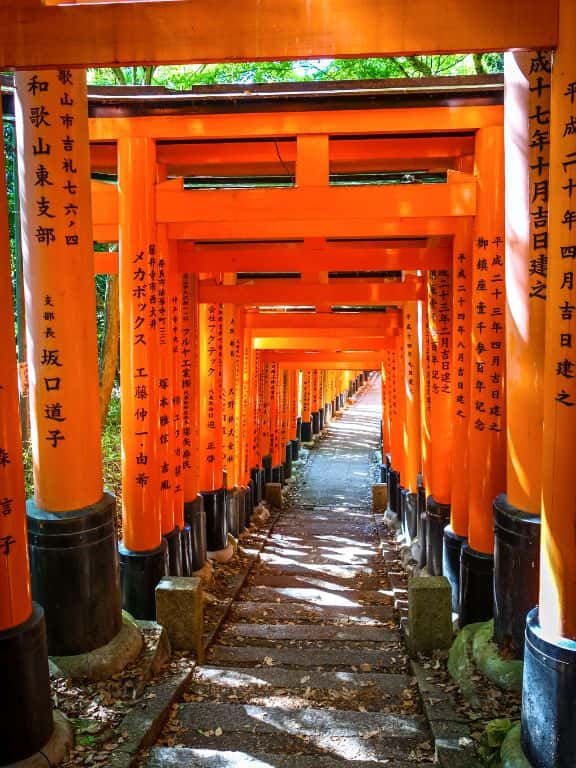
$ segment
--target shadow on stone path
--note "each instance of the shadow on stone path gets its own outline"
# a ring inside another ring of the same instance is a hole
[[[406,768],[433,762],[431,739],[393,610],[386,563],[394,554],[379,542],[370,504],[375,458],[379,443],[380,415],[380,380],[374,379],[359,393],[355,404],[332,422],[314,447],[264,551],[207,656],[206,665],[196,670],[192,683],[156,747],[150,753],[146,768],[242,768],[334,768],[348,762],[360,768],[385,764],[389,768]]]

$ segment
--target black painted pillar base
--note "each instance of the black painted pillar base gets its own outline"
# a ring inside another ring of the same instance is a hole
[[[120,568],[123,608],[136,619],[156,620],[155,589],[160,580],[169,574],[169,567],[168,544],[163,538],[160,545],[157,549],[141,552],[133,552],[125,548],[121,541],[118,546],[120,558]]]
[[[301,431],[302,419],[301,417],[297,417],[296,422],[296,439],[299,443],[301,440]]]
[[[516,659],[522,659],[524,652],[524,639],[527,613],[538,603],[540,554],[540,535],[541,521],[539,516],[527,513],[509,504],[505,494],[501,494],[495,500],[493,505],[495,534],[494,563],[494,639],[500,648],[509,652]]]
[[[420,545],[420,553],[418,562],[418,566],[421,568],[425,567],[427,563],[427,525],[426,502],[426,491],[423,485],[418,485],[417,496],[417,534]]]
[[[527,617],[523,680],[522,709],[522,748],[529,761],[537,768],[573,768],[576,763],[576,709],[574,705],[576,698],[576,640],[561,637],[551,642],[542,636],[537,609],[532,609]]]
[[[316,435],[320,433],[320,418],[319,411],[312,411],[311,413],[312,435]]]
[[[206,544],[208,552],[218,552],[227,548],[228,544],[228,523],[226,513],[226,490],[223,488],[211,491],[200,491],[203,500],[206,519]]]
[[[185,523],[181,531],[181,550],[182,572],[182,576],[191,576],[193,572],[192,547],[192,530],[189,524]]]
[[[272,468],[272,483],[278,483],[282,485],[284,484],[284,480],[283,465],[278,465]]]
[[[324,407],[321,407],[318,412],[319,422],[319,431],[322,431],[324,427],[325,421],[325,414]]]
[[[389,480],[388,493],[389,507],[391,512],[399,516],[400,510],[398,506],[398,490],[400,486],[400,473],[392,469],[389,472]]]
[[[489,621],[493,616],[493,594],[494,560],[493,556],[473,550],[467,542],[461,545],[459,620],[461,628],[471,623]]]
[[[255,495],[254,482],[251,478],[248,482],[246,488],[244,516],[244,522],[245,528],[248,528],[250,524],[254,508],[256,506],[255,501]]]
[[[264,471],[264,485],[272,481],[272,471],[273,459],[271,454],[267,454],[262,457],[262,467]]]
[[[182,564],[181,533],[179,527],[175,526],[173,530],[163,536],[167,543],[168,547],[169,568],[168,575],[173,576],[182,576]]]
[[[202,497],[198,494],[196,498],[184,503],[184,516],[191,529],[191,543],[192,573],[202,569],[206,561],[207,556],[206,527],[206,522],[204,506]]]
[[[381,463],[383,464],[380,464],[380,482],[388,484],[389,478],[389,470],[385,463]]]
[[[340,405],[339,396],[336,396],[333,401],[333,414],[337,413],[340,409]]]
[[[417,505],[417,495],[405,487],[402,492],[402,503],[403,507],[402,518],[402,531],[407,542],[414,541],[418,532]]]
[[[296,461],[299,459],[300,441],[297,439],[295,439],[290,441],[291,447],[291,453],[292,461]]]
[[[304,420],[301,424],[301,441],[306,443],[312,442],[313,439],[312,422],[304,422]]]
[[[238,538],[240,530],[240,519],[238,489],[228,490],[226,497],[226,505],[227,527],[228,532],[236,538]]]
[[[107,644],[118,634],[122,625],[120,580],[115,525],[115,497],[105,492],[102,499],[94,505],[65,513],[52,512],[40,509],[30,499],[27,503],[28,534],[33,599],[44,608],[49,655],[73,655],[88,652]]]
[[[452,594],[452,611],[457,614],[459,610],[460,586],[460,562],[462,545],[467,542],[466,537],[460,536],[453,531],[449,524],[444,530],[444,538],[442,567],[443,575],[447,578],[450,583]]]
[[[292,473],[292,445],[289,441],[285,446],[284,453],[285,457],[284,466],[284,475],[286,479],[290,478]]]
[[[40,605],[33,603],[31,615],[28,620],[15,627],[0,631],[0,710],[0,765],[9,765],[25,759],[42,749],[49,741],[53,731],[53,717],[48,662],[47,638],[43,611]]]
[[[426,556],[427,560],[427,568],[430,575],[434,576],[438,576],[442,575],[442,568],[444,532],[444,528],[449,524],[450,518],[450,506],[436,501],[431,494],[427,500],[427,533],[426,540],[427,552]]]
[[[260,471],[260,467],[255,467],[250,470],[250,475],[253,486],[253,496],[254,508],[258,505],[262,499],[262,488]]]

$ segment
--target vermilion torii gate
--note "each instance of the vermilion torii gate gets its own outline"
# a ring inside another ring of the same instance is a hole
[[[118,630],[119,606],[110,499],[102,490],[98,441],[93,303],[89,288],[94,259],[91,241],[119,242],[119,257],[98,257],[96,269],[120,273],[122,318],[123,489],[123,589],[128,606],[149,611],[154,582],[169,568],[177,570],[185,518],[215,556],[227,557],[224,471],[240,492],[245,511],[258,496],[263,466],[281,467],[283,443],[296,441],[295,417],[309,418],[359,380],[357,371],[385,367],[384,442],[392,457],[391,488],[404,484],[404,507],[413,503],[419,469],[429,496],[429,530],[438,534],[451,514],[444,559],[464,621],[489,616],[495,583],[497,640],[518,647],[526,609],[539,604],[528,616],[522,741],[533,766],[571,766],[576,748],[571,708],[576,686],[575,537],[571,454],[574,436],[573,281],[576,223],[573,201],[576,109],[575,11],[572,2],[475,3],[387,2],[286,3],[278,26],[275,2],[203,4],[182,1],[102,4],[1,0],[0,5],[0,62],[19,71],[17,82],[36,502],[28,507],[34,595],[46,612],[49,637],[63,639],[54,596],[43,592],[51,578],[64,577],[50,552],[51,535],[99,530],[89,549],[74,545],[65,554],[72,566],[92,557],[104,582],[95,594],[93,578],[80,587],[78,615],[103,616],[101,644]],[[505,107],[482,104],[319,110],[271,110],[94,118],[91,124],[92,166],[117,172],[117,185],[93,182],[90,207],[85,102],[79,68],[97,65],[519,49],[527,54],[507,54]],[[0,764],[19,760],[42,746],[51,732],[45,645],[38,641],[30,658],[24,651],[44,632],[41,612],[30,601],[10,312],[2,326],[0,473],[2,583],[0,665],[14,685],[4,687]],[[311,335],[315,349],[278,343],[273,326],[259,336],[251,323],[270,321],[241,307],[299,307],[345,318],[330,308],[398,306],[398,332],[366,337],[354,323],[333,337],[342,348],[324,348],[324,335]],[[295,177],[294,189],[187,190],[182,179],[224,168],[233,176],[277,166],[267,142],[282,142],[283,162]],[[431,169],[446,170],[446,180],[439,184],[330,185],[330,174]],[[542,546],[539,586],[522,575],[534,571],[541,512]],[[418,271],[416,275],[340,277],[335,272]],[[253,281],[242,273],[271,271],[299,274]],[[8,240],[4,233],[3,286],[7,291]],[[88,648],[79,628],[71,654]],[[495,546],[491,503],[497,495]]]

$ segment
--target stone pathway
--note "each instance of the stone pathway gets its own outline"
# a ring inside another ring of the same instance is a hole
[[[370,505],[375,453],[378,447],[380,402],[379,383],[370,383],[358,396],[356,404],[333,422],[311,453],[287,511],[279,519],[261,557],[207,657],[206,665],[196,670],[194,680],[146,762],[147,768],[241,768],[336,768],[349,761],[359,768],[386,765],[390,768],[404,768],[433,762],[432,741],[395,618],[386,562],[393,562],[394,552],[380,543]]]

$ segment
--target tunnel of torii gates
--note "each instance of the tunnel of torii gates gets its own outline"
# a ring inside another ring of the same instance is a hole
[[[72,655],[103,646],[119,633],[122,605],[139,618],[154,615],[154,587],[164,573],[196,573],[208,557],[225,561],[230,555],[228,535],[246,525],[267,481],[286,478],[300,445],[322,429],[372,370],[382,374],[383,474],[389,485],[390,507],[401,516],[406,536],[424,538],[428,570],[448,576],[461,625],[495,616],[495,640],[503,650],[524,659],[522,747],[534,767],[573,767],[576,747],[576,503],[572,461],[576,433],[574,333],[576,233],[576,4],[570,0],[457,3],[340,0],[331,4],[286,2],[279,25],[274,2],[192,2],[59,5],[55,0],[0,0],[0,66],[16,70],[14,91],[4,89],[4,109],[16,119],[34,488],[34,498],[25,502],[5,191],[0,189],[0,680],[0,765],[26,758],[47,743],[53,729],[47,655]],[[166,93],[109,92],[86,103],[85,66],[379,55],[506,49],[504,84],[492,78],[331,88],[235,89],[170,98]],[[119,273],[122,436],[122,542],[116,546],[115,499],[102,488],[94,284],[94,272]]]

